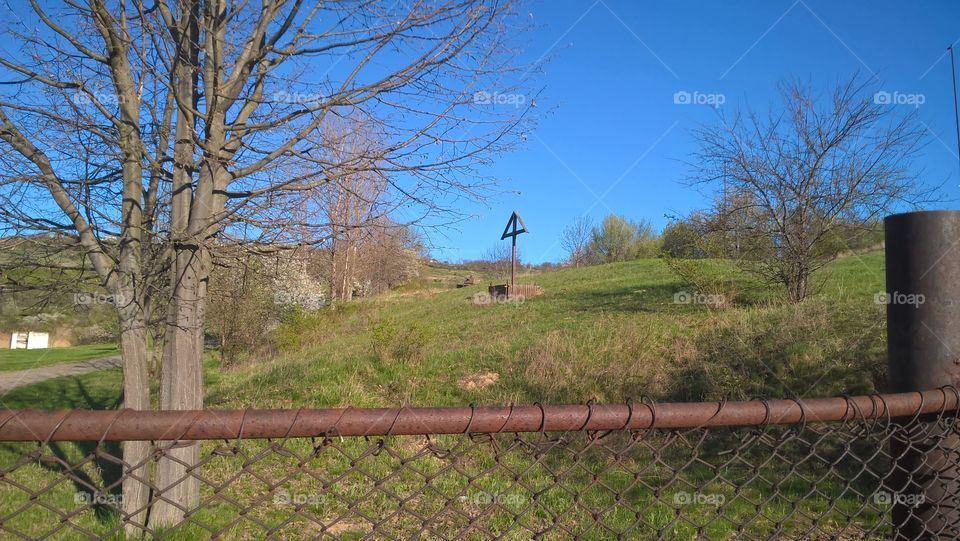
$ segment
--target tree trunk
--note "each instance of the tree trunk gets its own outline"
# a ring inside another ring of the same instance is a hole
[[[141,318],[126,316],[121,309],[120,325],[121,331],[120,336],[123,379],[123,407],[138,410],[151,410],[147,365],[148,356],[146,334],[146,326]],[[125,521],[124,530],[129,537],[136,537],[143,533],[142,528],[146,526],[147,510],[149,498],[149,472],[150,442],[142,441],[128,441],[123,443],[122,513]]]
[[[809,272],[805,271],[798,271],[788,282],[788,293],[789,301],[793,304],[797,304],[805,300],[808,294]]]
[[[203,341],[203,327],[209,266],[209,251],[194,245],[181,245],[176,248],[174,288],[161,373],[160,406],[162,410],[194,410],[203,408],[202,369]],[[195,507],[199,501],[199,482],[190,468],[199,462],[199,442],[178,441],[179,434],[171,434],[172,440],[161,444],[169,446],[177,440],[173,448],[168,448],[158,462],[157,471],[155,504],[151,512],[151,527],[169,527],[181,523],[187,511]]]

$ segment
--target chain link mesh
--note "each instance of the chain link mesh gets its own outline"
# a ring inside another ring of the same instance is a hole
[[[123,511],[121,486],[126,475],[135,475],[151,489],[145,509],[166,496],[151,480],[155,462],[179,442],[153,442],[144,464],[124,463],[121,442],[0,442],[0,531],[4,538],[35,539],[123,538],[125,528],[145,537],[182,539],[764,539],[909,539],[907,523],[919,521],[930,526],[930,517],[957,508],[959,495],[946,472],[959,461],[955,410],[902,418],[755,426],[664,429],[400,436],[240,439],[200,442],[200,462],[185,471],[200,484],[200,500],[175,527],[159,530],[141,513]],[[960,538],[949,523],[931,526],[947,538]],[[943,491],[920,489],[939,483]]]

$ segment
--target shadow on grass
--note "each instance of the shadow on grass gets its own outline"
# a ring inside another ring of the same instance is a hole
[[[60,477],[68,478],[76,489],[75,500],[84,503],[89,503],[99,521],[117,520],[117,509],[108,503],[120,500],[123,467],[118,461],[122,458],[122,448],[119,442],[78,441],[74,442],[49,442],[45,445],[46,453],[41,447],[42,459],[35,461],[38,465]],[[25,407],[24,401],[35,408],[38,397],[42,399],[45,409],[80,409],[111,410],[119,408],[122,403],[122,396],[105,392],[101,385],[90,389],[83,376],[57,378],[17,390],[30,390],[29,397],[15,396],[8,402],[5,398],[5,406],[9,408]],[[36,452],[36,447],[28,451],[30,444],[7,442],[0,445],[1,451],[22,457],[29,452]],[[95,479],[86,471],[76,466],[80,463],[87,464],[83,457],[92,457],[93,468],[100,473],[100,480]],[[37,437],[47,437],[45,433]]]
[[[614,289],[581,291],[564,293],[564,302],[573,306],[575,310],[582,312],[622,311],[627,312],[655,312],[662,311],[661,305],[672,300],[675,292],[679,290],[678,286],[663,284],[659,285],[649,285],[642,287],[626,287]]]
[[[572,305],[574,310],[582,312],[604,312],[615,311],[639,313],[660,313],[665,314],[680,313],[709,308],[696,305],[692,300],[695,295],[709,296],[709,292],[701,292],[690,286],[678,283],[649,285],[637,287],[623,287],[615,289],[595,290],[563,293],[564,302]],[[777,295],[749,280],[734,281],[736,296],[733,303],[739,307],[750,307],[768,303]]]
[[[744,315],[718,319],[717,324],[690,339],[691,355],[680,362],[672,374],[665,401],[733,400],[789,398],[794,399],[874,393],[885,388],[886,350],[884,339],[884,316],[881,311],[871,312],[864,309],[834,310],[828,304],[812,302],[797,306],[781,306]]]

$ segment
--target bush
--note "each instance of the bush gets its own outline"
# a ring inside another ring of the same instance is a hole
[[[273,350],[269,330],[276,322],[277,307],[273,289],[263,269],[262,262],[254,260],[226,260],[214,267],[210,282],[206,325],[209,333],[218,339],[223,363],[229,365],[250,356],[268,354]]]
[[[382,362],[388,362],[397,361],[409,364],[417,363],[423,359],[426,348],[429,342],[429,334],[425,328],[417,323],[404,327],[400,326],[394,322],[385,319],[377,322],[371,327],[372,335],[373,349],[378,359]]]
[[[662,258],[666,265],[674,272],[684,285],[694,290],[690,293],[707,296],[716,301],[705,305],[711,308],[726,308],[734,305],[739,297],[740,289],[736,281],[716,269],[713,261],[700,259],[677,259],[664,252]]]
[[[312,340],[309,340],[317,328],[321,327],[321,315],[319,311],[310,311],[294,304],[287,312],[274,334],[274,338],[277,348],[282,351],[296,351],[301,349]]]

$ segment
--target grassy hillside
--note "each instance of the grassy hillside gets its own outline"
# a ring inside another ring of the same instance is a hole
[[[207,405],[218,407],[282,407],[351,405],[576,402],[588,400],[617,401],[644,396],[658,401],[822,395],[869,392],[882,387],[885,369],[884,306],[874,303],[874,294],[883,289],[883,260],[881,251],[840,259],[819,275],[822,293],[799,306],[785,305],[776,295],[721,261],[701,261],[705,273],[734,277],[735,303],[726,309],[673,302],[676,292],[696,293],[659,260],[646,260],[544,273],[523,279],[543,285],[546,294],[520,303],[475,305],[470,297],[485,290],[485,284],[453,289],[451,276],[438,283],[429,277],[385,296],[315,313],[293,316],[278,331],[282,352],[273,359],[257,359],[221,370],[209,363]],[[29,388],[18,391],[16,403],[31,402]],[[111,403],[110,397],[97,397],[96,403]],[[35,407],[46,406],[36,395]]]
[[[881,253],[839,260],[821,275],[823,293],[800,306],[783,305],[776,296],[723,262],[707,261],[698,264],[706,275],[735,277],[726,292],[737,296],[732,306],[722,309],[674,302],[674,294],[688,290],[661,261],[650,260],[544,273],[534,277],[547,294],[522,303],[477,305],[468,300],[484,286],[456,289],[428,278],[385,296],[314,314],[294,316],[279,329],[278,341],[288,350],[274,358],[223,368],[212,353],[206,363],[208,407],[299,407],[303,406],[490,403],[613,401],[644,397],[663,400],[797,396],[869,392],[881,385],[884,368],[884,309],[873,301],[884,280]],[[668,504],[685,485],[725,497],[723,518],[706,525],[713,538],[736,538],[742,534],[735,524],[748,522],[750,535],[765,537],[783,521],[787,537],[807,530],[810,517],[823,517],[821,527],[846,523],[853,514],[865,528],[878,526],[881,515],[863,507],[863,496],[841,484],[822,481],[815,488],[803,481],[772,487],[758,482],[742,490],[714,480],[717,471],[707,468],[685,470],[681,481],[665,484],[662,470],[644,469],[643,484],[626,491],[624,512],[604,516],[608,524],[624,529],[638,519],[664,528],[663,539],[694,539],[698,534],[695,525],[675,521],[678,512]],[[120,371],[114,370],[72,378],[61,378],[14,390],[1,400],[6,407],[117,407],[119,398]],[[364,458],[365,476],[341,478],[337,489],[356,498],[370,491],[368,475],[390,479],[390,489],[405,495],[424,491],[417,504],[433,510],[446,504],[442,495],[423,489],[424,476],[411,470],[397,470],[392,452]],[[43,499],[57,509],[78,509],[76,488],[59,480],[59,471],[33,463],[20,468],[11,478],[27,487],[54,486]],[[524,451],[504,459],[493,456],[492,447],[478,446],[470,456],[471,468],[492,468],[506,459],[528,486],[550,486],[554,477],[535,464],[543,458]],[[310,463],[318,471],[339,471],[351,457],[365,455],[369,441],[350,437]],[[573,527],[592,518],[558,510],[571,509],[574,494],[555,490],[529,520],[549,521],[560,515]],[[245,453],[204,466],[204,476],[221,480],[239,469],[263,442],[244,442]],[[211,525],[233,524],[237,508],[214,500],[197,515]],[[51,528],[36,505],[18,517],[13,527],[39,535]],[[585,482],[575,497],[596,507],[613,506],[605,485]],[[245,502],[265,490],[254,476],[242,476],[226,492]],[[95,532],[115,526],[115,514],[84,511],[74,521]],[[780,461],[764,461],[764,472],[773,479],[800,478],[781,448]],[[10,484],[0,488],[0,511],[7,514],[27,503],[25,494]],[[288,508],[261,504],[252,514],[268,524],[290,519]],[[446,495],[468,490],[464,477],[453,475],[432,483]],[[490,494],[517,490],[511,478],[491,475],[482,482]],[[626,487],[627,481],[603,461],[592,463],[608,486]],[[35,444],[0,445],[0,462],[13,463]],[[282,486],[292,493],[311,493],[316,481],[310,476],[290,480]],[[377,495],[364,504],[363,512],[376,516],[396,503]],[[310,511],[329,518],[342,511],[342,503],[330,497]],[[93,447],[66,443],[57,452],[76,461]],[[717,430],[710,445],[727,445],[745,432]],[[289,539],[313,537],[309,523],[295,519]],[[368,527],[348,521],[342,525],[346,538],[360,538]],[[499,511],[488,517],[493,528],[507,527],[513,515]],[[172,539],[207,538],[208,533],[189,526]],[[314,442],[302,439],[286,443],[306,457]],[[430,455],[419,465],[434,473],[443,463]],[[395,439],[396,448],[412,453],[414,439]],[[249,538],[242,522],[224,537]],[[455,445],[457,436],[432,438],[436,446]],[[98,484],[103,472],[89,465],[84,468]],[[658,434],[646,434],[647,445],[665,444]],[[203,442],[205,457],[220,443]],[[203,485],[203,498],[212,498],[213,486]],[[744,479],[757,477],[746,461]]]
[[[277,406],[355,404],[439,403],[444,404],[598,400],[619,401],[630,397],[687,400],[765,396],[804,396],[875,390],[884,372],[884,308],[873,300],[883,286],[882,252],[840,259],[820,275],[823,293],[800,306],[789,306],[725,262],[703,261],[708,272],[736,277],[737,300],[733,307],[717,310],[701,305],[674,303],[674,294],[688,289],[660,260],[646,260],[546,273],[534,277],[547,293],[521,303],[476,305],[467,300],[486,286],[441,291],[428,289],[401,292],[287,324],[291,351],[273,360],[235,368],[210,390],[212,403],[236,406],[253,404]],[[496,374],[497,382],[483,388],[469,388],[470,378],[483,379],[483,374]]]

